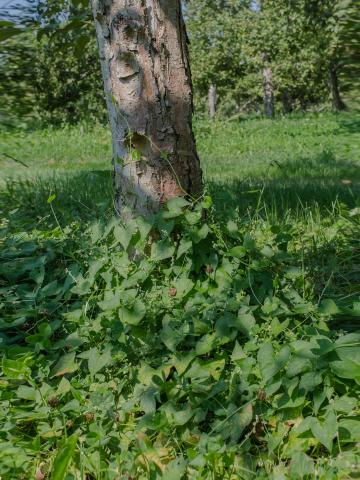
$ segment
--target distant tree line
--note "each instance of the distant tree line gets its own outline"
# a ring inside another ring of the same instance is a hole
[[[189,38],[195,105],[197,112],[229,116],[254,112],[272,116],[278,112],[288,113],[327,104],[338,110],[345,108],[344,95],[358,86],[360,75],[360,0],[188,0],[183,3]],[[104,122],[107,118],[92,17],[87,0],[30,0],[26,7],[13,8],[0,19],[0,121],[7,126],[30,122],[34,124],[49,124],[76,123],[83,120]]]

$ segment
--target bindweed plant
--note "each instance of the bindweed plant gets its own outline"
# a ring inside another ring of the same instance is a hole
[[[300,479],[304,478],[341,479],[359,471],[360,416],[358,399],[360,380],[360,331],[333,328],[333,320],[350,319],[354,322],[360,317],[360,302],[353,291],[345,303],[327,296],[325,285],[320,292],[313,286],[317,273],[305,257],[313,246],[313,238],[301,238],[293,224],[278,226],[265,221],[243,222],[233,219],[223,226],[213,219],[211,197],[206,197],[194,205],[181,198],[171,200],[162,212],[150,219],[136,218],[123,224],[117,219],[93,222],[84,229],[80,222],[52,230],[5,234],[1,246],[0,286],[2,373],[0,379],[0,473],[7,480],[52,478],[72,480],[159,479]],[[345,221],[348,230],[359,231],[357,222],[344,214],[334,236],[340,235]]]

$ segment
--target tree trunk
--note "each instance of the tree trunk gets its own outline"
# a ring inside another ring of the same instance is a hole
[[[270,117],[274,117],[274,98],[273,91],[272,72],[271,67],[267,63],[267,55],[264,54],[263,57],[264,64],[263,71],[263,84],[264,112],[266,116]]]
[[[216,99],[217,101],[216,92],[216,86],[213,84],[211,84],[209,88],[208,97],[209,111],[209,115],[211,119],[214,119],[216,112]]]
[[[335,110],[339,111],[347,109],[345,104],[342,100],[340,94],[338,83],[337,71],[335,67],[331,66],[330,65],[329,74],[329,81],[332,98],[332,105]]]
[[[287,92],[283,92],[281,96],[282,107],[283,111],[284,114],[288,114],[292,112],[293,110],[293,108],[291,100],[288,93]]]
[[[139,214],[148,215],[159,210],[162,204],[173,197],[184,196],[198,197],[202,191],[202,175],[192,129],[192,93],[186,33],[179,0],[91,0],[95,22],[103,78],[113,142],[113,159],[115,170],[115,200],[117,211],[124,215]]]

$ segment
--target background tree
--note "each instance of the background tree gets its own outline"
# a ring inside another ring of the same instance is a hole
[[[348,99],[355,98],[356,86],[359,78],[360,0],[299,0],[293,3],[286,0],[263,0],[259,2],[242,0],[187,0],[184,9],[191,44],[190,49],[196,111],[209,111],[209,88],[213,84],[216,90],[216,107],[219,117],[242,113],[263,112],[263,54],[268,56],[267,68],[271,70],[274,108],[285,113],[312,108],[322,108],[330,102],[337,108],[344,108],[343,94]],[[86,0],[31,0],[17,9],[13,7],[7,12],[3,10],[0,22],[0,90],[2,95],[1,114],[2,124],[48,124],[75,123],[79,121],[106,121],[106,107],[98,65],[98,57],[91,11]]]

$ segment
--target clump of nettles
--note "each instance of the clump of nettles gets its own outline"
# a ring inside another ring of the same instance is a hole
[[[360,441],[358,390],[360,382],[360,333],[340,334],[329,329],[329,320],[338,314],[359,315],[359,303],[344,312],[331,298],[316,304],[307,271],[293,253],[293,230],[260,223],[243,225],[232,220],[222,227],[212,219],[211,199],[207,197],[194,205],[181,198],[170,200],[166,209],[152,219],[135,218],[122,225],[118,218],[106,223],[94,222],[83,235],[75,224],[61,235],[57,229],[36,239],[10,236],[4,241],[2,276],[2,334],[3,356],[1,384],[1,470],[7,479],[36,478],[82,478],[110,479],[253,478],[342,478],[355,470],[359,457],[355,444]]]

